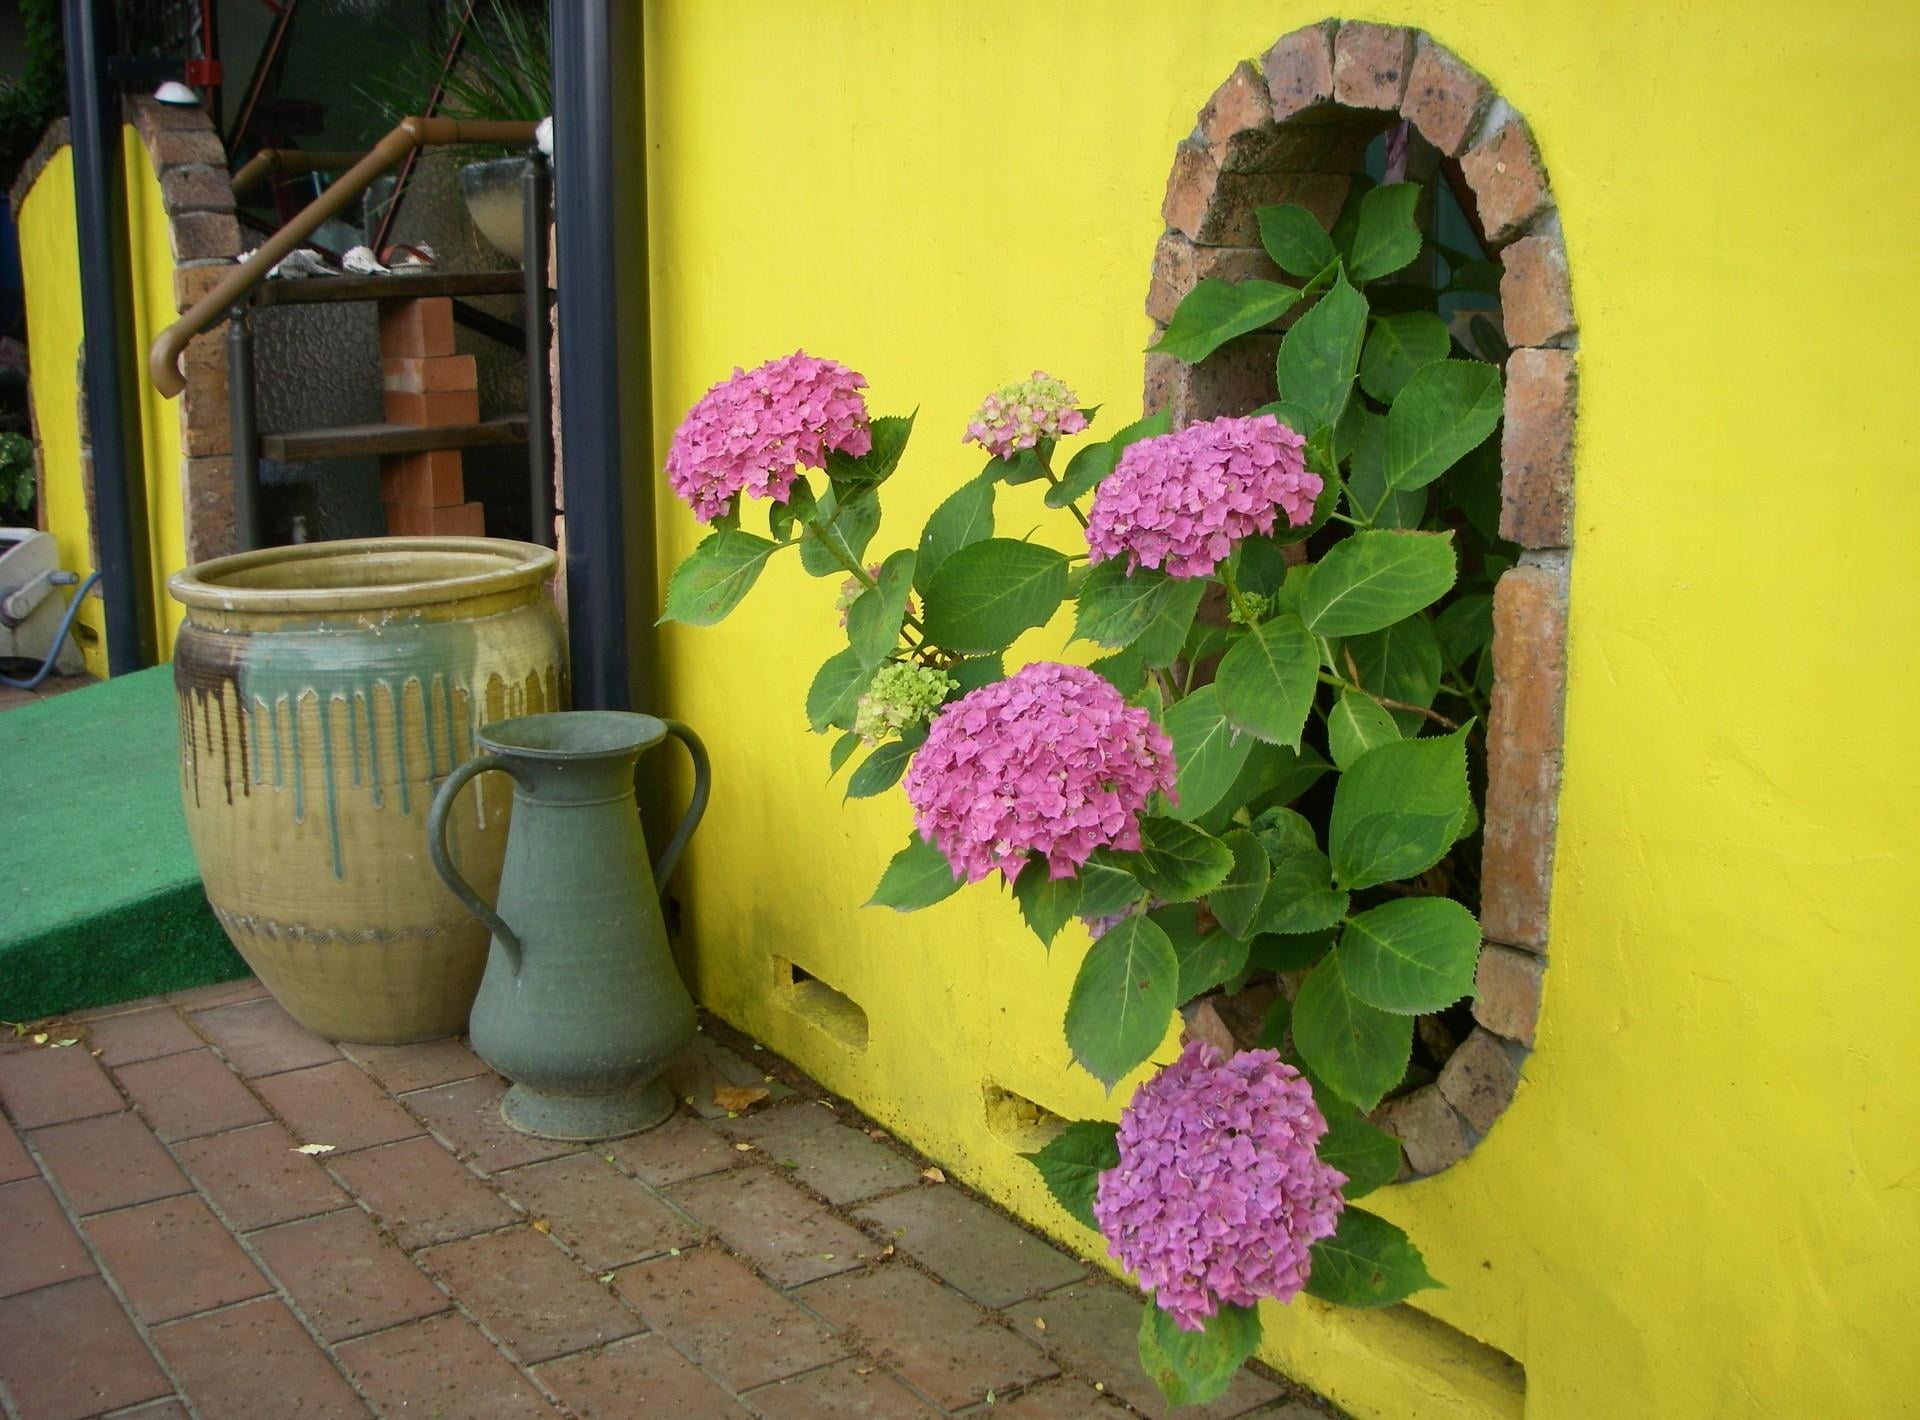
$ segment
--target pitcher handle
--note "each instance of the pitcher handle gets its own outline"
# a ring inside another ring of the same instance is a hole
[[[503,948],[512,971],[516,976],[520,970],[522,950],[519,938],[492,906],[488,905],[452,865],[446,842],[447,819],[457,792],[479,773],[495,770],[512,773],[503,757],[491,752],[484,752],[456,768],[437,791],[428,816],[428,843],[432,864],[444,883],[473,915],[486,925]]]
[[[705,812],[710,796],[710,762],[705,748],[695,733],[686,724],[668,719],[662,722],[669,733],[683,742],[693,762],[695,781],[690,805],[680,824],[655,863],[653,870],[657,888],[663,889],[677,866],[686,845]]]

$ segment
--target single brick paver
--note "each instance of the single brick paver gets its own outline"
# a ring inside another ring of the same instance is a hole
[[[296,1417],[300,1420],[341,1420],[369,1415],[368,1409],[283,1303],[270,1297],[154,1329],[153,1340],[203,1420],[262,1420],[266,1417]]]
[[[110,1080],[84,1048],[72,1046],[63,1048],[33,1048],[0,1055],[0,1101],[17,1129],[28,1130],[83,1117],[121,1111],[126,1106]]]
[[[879,1254],[879,1246],[798,1188],[766,1169],[745,1169],[676,1186],[668,1196],[696,1218],[714,1227],[729,1246],[749,1259],[780,1287],[792,1287],[849,1270]]]
[[[123,1066],[114,1074],[162,1141],[172,1142],[220,1132],[267,1120],[267,1112],[232,1071],[211,1050],[201,1049]]]
[[[794,1093],[791,1088],[770,1077],[768,1073],[738,1053],[722,1045],[703,1029],[695,1037],[692,1043],[668,1068],[663,1078],[683,1104],[704,1119],[715,1120],[725,1118],[729,1111],[715,1100],[713,1091],[722,1086],[764,1089],[770,1101],[779,1101]]]
[[[200,1048],[203,1042],[172,1007],[157,1006],[100,1019],[89,1023],[86,1032],[87,1042],[100,1064],[109,1068]]]
[[[82,1215],[120,1208],[192,1191],[192,1185],[142,1121],[130,1111],[73,1121],[33,1132],[33,1146],[75,1213]]]
[[[163,999],[168,1003],[189,1011],[202,1009],[215,1005],[264,997],[269,994],[264,984],[254,977],[245,977],[233,981],[216,983],[170,993]]]
[[[38,1178],[0,1186],[0,1297],[11,1296],[92,1274],[97,1270],[82,1241],[47,1184]]]
[[[370,1218],[355,1207],[254,1233],[249,1240],[259,1256],[325,1341],[335,1342],[449,1309],[451,1300],[395,1245],[383,1237]]]
[[[92,1218],[85,1225],[90,1238],[141,1320],[153,1325],[258,1296],[272,1288],[231,1235],[196,1196],[164,1200]]]
[[[540,1163],[496,1175],[495,1183],[533,1218],[547,1223],[552,1233],[574,1251],[587,1269],[596,1272],[699,1243],[704,1230],[598,1154],[586,1153]]]
[[[871,1138],[861,1130],[841,1122],[835,1111],[818,1102],[798,1099],[776,1109],[756,1111],[738,1118],[716,1121],[716,1128],[729,1135],[753,1142],[800,1183],[837,1205],[854,1203],[918,1182],[920,1166]]]
[[[22,1420],[74,1420],[170,1394],[172,1387],[107,1285],[95,1276],[0,1300],[0,1375]]]
[[[37,1167],[14,1131],[4,1118],[0,1118],[0,1184],[36,1177],[38,1173]]]
[[[989,1392],[1006,1391],[1057,1375],[1059,1368],[1044,1352],[985,1315],[975,1304],[897,1259],[861,1275],[831,1278],[799,1290],[792,1295],[824,1316],[836,1328],[853,1332],[867,1351],[945,1409],[959,1409],[985,1400]]]
[[[581,1150],[581,1145],[535,1138],[509,1129],[498,1112],[507,1083],[490,1074],[402,1096],[405,1106],[453,1145],[462,1158],[483,1173],[492,1173]]]
[[[524,1363],[538,1362],[634,1334],[643,1329],[638,1318],[604,1287],[530,1225],[428,1249],[418,1256]]]
[[[981,1203],[951,1188],[935,1185],[884,1199],[856,1210],[856,1215],[874,1224],[901,1249],[977,1301],[996,1308],[1055,1288],[1085,1275],[1085,1265],[1067,1256]]]
[[[616,1273],[615,1285],[669,1341],[736,1393],[811,1369],[845,1355],[849,1348],[813,1317],[755,1276],[743,1262],[712,1249],[705,1248],[628,1267]]]
[[[189,1413],[181,1402],[176,1399],[168,1399],[141,1406],[136,1410],[124,1411],[115,1416],[115,1420],[191,1420]]]
[[[466,1237],[514,1222],[518,1215],[498,1193],[488,1187],[433,1138],[421,1137],[360,1152],[338,1160],[331,1167],[348,1188],[368,1206],[403,1247],[409,1250]]]
[[[743,1162],[741,1155],[710,1127],[683,1114],[676,1114],[652,1130],[594,1147],[596,1152],[610,1154],[618,1163],[646,1183],[662,1188],[693,1178],[727,1170]]]
[[[431,1417],[464,1420],[542,1420],[555,1414],[553,1407],[470,1322],[457,1314],[446,1314],[344,1343],[337,1348],[342,1364],[383,1415]]]
[[[231,1227],[241,1232],[331,1211],[350,1202],[315,1158],[299,1154],[297,1142],[279,1123],[270,1122],[185,1141],[173,1146],[176,1155]]]
[[[192,1012],[193,1023],[227,1058],[239,1074],[246,1077],[263,1076],[340,1059],[337,1047],[302,1027],[270,996]]]
[[[277,1074],[257,1081],[254,1088],[304,1144],[331,1144],[340,1153],[396,1142],[424,1132],[416,1119],[387,1096],[377,1084],[350,1062],[337,1060],[329,1064]]]
[[[343,1051],[362,1066],[391,1093],[398,1094],[453,1082],[490,1072],[484,1062],[459,1038],[398,1046],[342,1045]]]
[[[895,1378],[869,1363],[848,1361],[780,1381],[751,1392],[747,1401],[768,1420],[922,1420],[940,1414],[917,1398]]]
[[[648,1334],[623,1340],[596,1351],[563,1358],[535,1367],[533,1374],[577,1414],[597,1420],[617,1420],[642,1415],[672,1416],[674,1420],[743,1420],[753,1414],[676,1351],[662,1335]]]

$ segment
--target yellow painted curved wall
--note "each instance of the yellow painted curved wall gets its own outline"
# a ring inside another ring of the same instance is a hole
[[[1798,4],[1595,5],[1583,0],[1376,0],[1362,16],[1422,26],[1486,74],[1539,135],[1564,221],[1583,340],[1572,672],[1552,962],[1538,1048],[1511,1111],[1471,1159],[1381,1205],[1419,1237],[1448,1290],[1421,1298],[1431,1314],[1523,1362],[1528,1420],[1899,1415],[1920,1404],[1920,1073],[1916,755],[1920,598],[1910,543],[1920,506],[1911,405],[1919,302],[1910,279],[1920,186],[1908,127],[1920,10],[1845,0],[1812,23]],[[1323,11],[1284,0],[1210,0],[1206,5],[660,0],[647,35],[660,450],[683,409],[727,370],[804,346],[865,371],[880,412],[920,409],[920,431],[874,552],[911,544],[936,499],[980,464],[957,441],[981,392],[1043,366],[1121,420],[1138,407],[1148,268],[1172,149],[1231,65]],[[987,1081],[1070,1115],[1115,1108],[1068,1060],[1059,1018],[1085,939],[1042,953],[1005,899],[981,887],[904,918],[857,907],[909,825],[900,795],[842,807],[800,709],[811,672],[834,647],[832,583],[807,580],[787,559],[722,628],[665,634],[669,708],[709,737],[717,796],[682,883],[700,994],[975,1183],[1078,1246],[1090,1246],[986,1121]],[[1365,1417],[1521,1415],[1522,1401],[1405,1318],[1352,1318],[1305,1303],[1268,1313],[1271,1358]],[[788,958],[867,1008],[871,1042],[860,1052],[784,1006],[774,959]],[[662,500],[664,566],[691,549],[699,531],[682,507]],[[1000,503],[1016,535],[1051,516],[1014,489]],[[1056,655],[1067,630],[1057,623],[1018,649]]]

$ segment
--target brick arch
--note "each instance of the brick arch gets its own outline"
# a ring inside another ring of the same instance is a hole
[[[1372,138],[1404,120],[1426,140],[1503,269],[1499,298],[1509,344],[1502,442],[1502,535],[1522,547],[1520,561],[1497,582],[1482,879],[1483,949],[1472,1030],[1434,1081],[1383,1105],[1374,1118],[1403,1142],[1404,1176],[1434,1173],[1471,1151],[1512,1098],[1534,1038],[1550,938],[1549,909],[1561,771],[1577,344],[1565,251],[1546,173],[1527,124],[1467,63],[1420,31],[1377,23],[1327,20],[1283,35],[1258,62],[1241,61],[1200,110],[1195,130],[1177,149],[1162,211],[1167,227],[1156,248],[1146,310],[1161,331],[1191,286],[1205,277],[1284,279],[1259,246],[1255,209],[1276,202],[1297,203],[1331,226]],[[1158,354],[1146,357],[1146,410],[1171,409],[1177,424],[1246,410],[1270,399],[1279,328],[1243,336],[1195,367]]]

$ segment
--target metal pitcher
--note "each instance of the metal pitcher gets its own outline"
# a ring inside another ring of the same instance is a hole
[[[501,1103],[502,1117],[514,1129],[545,1138],[576,1140],[613,1138],[650,1128],[672,1114],[674,1099],[658,1076],[695,1034],[694,1007],[670,953],[656,885],[668,880],[709,801],[710,764],[699,738],[682,723],[629,712],[581,711],[533,715],[493,722],[478,733],[482,752],[457,768],[438,790],[428,818],[429,847],[434,867],[463,904],[492,931],[490,953],[471,1017],[471,1046],[490,1067],[515,1082]],[[514,780],[511,819],[497,906],[487,904],[460,875],[448,852],[446,824],[461,786],[487,771],[501,771]],[[633,784],[637,760],[669,734],[684,742],[696,771],[691,805],[656,863],[649,867]]]

